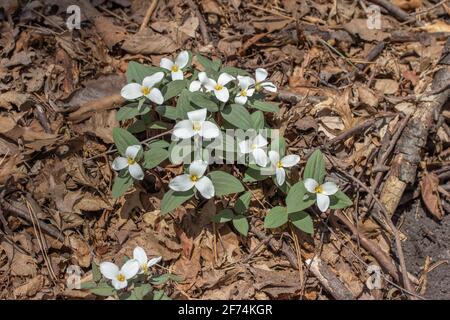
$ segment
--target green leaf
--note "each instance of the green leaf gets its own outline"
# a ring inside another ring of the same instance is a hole
[[[112,194],[113,198],[118,198],[124,194],[130,187],[133,183],[133,178],[128,174],[127,174],[123,176],[119,175],[116,176],[112,189]]]
[[[182,91],[186,86],[187,80],[185,79],[183,80],[176,80],[169,82],[165,88],[164,96],[164,100],[166,101],[180,94]]]
[[[244,187],[240,181],[232,175],[222,171],[213,171],[208,174],[209,178],[211,179],[214,186],[216,196],[221,196],[244,191]]]
[[[244,175],[243,182],[247,182],[245,183],[251,182],[262,181],[270,177],[267,175],[263,175],[261,172],[261,170],[250,167],[246,170],[246,171]]]
[[[221,69],[221,73],[227,73],[235,77],[239,76],[237,75],[244,76],[251,76],[251,74],[244,70],[239,68],[229,66],[225,66],[225,67]]]
[[[128,64],[126,74],[127,79],[128,83],[135,82],[141,84],[144,78],[153,74],[157,72],[163,71],[164,69],[158,67],[148,66],[137,62],[131,61]]]
[[[259,111],[256,111],[251,114],[251,118],[253,126],[251,126],[255,129],[263,129],[265,125],[264,115],[263,112]]]
[[[277,103],[264,101],[256,100],[251,103],[250,102],[250,106],[256,109],[266,112],[278,113],[280,110],[278,105],[280,105]]]
[[[102,279],[102,275],[100,271],[99,267],[93,260],[91,264],[92,273],[92,277],[93,281],[98,282]]]
[[[330,208],[333,209],[342,209],[350,206],[354,203],[352,201],[346,194],[339,190],[334,195],[330,196]]]
[[[189,98],[192,103],[201,108],[206,108],[208,111],[213,112],[217,112],[219,109],[218,105],[213,100],[209,98],[207,94],[198,91],[196,92],[189,92],[188,90],[189,94]]]
[[[304,179],[311,178],[318,182],[320,184],[322,184],[326,173],[325,168],[325,162],[324,157],[320,150],[316,150],[309,158],[306,164],[305,169],[303,175]]]
[[[125,152],[128,146],[136,145],[140,145],[140,144],[139,140],[126,130],[121,128],[113,128],[113,138],[116,146],[120,154],[123,156],[125,155]]]
[[[281,226],[285,224],[288,220],[288,216],[287,209],[281,206],[277,206],[270,209],[264,220],[264,227],[267,228],[276,228]]]
[[[145,114],[149,112],[150,112],[151,108],[149,105],[144,105],[140,108],[137,107],[139,103],[135,102],[136,103],[131,103],[124,106],[119,109],[116,115],[116,119],[117,121],[121,121],[130,119],[134,118],[139,115]]]
[[[221,61],[219,60],[212,61],[209,59],[199,54],[197,54],[196,57],[198,62],[204,67],[206,72],[211,71],[217,71],[219,70],[221,65]]]
[[[246,130],[253,127],[253,123],[250,114],[246,108],[241,105],[237,104],[233,104],[231,105],[227,105],[221,112],[222,117],[229,123],[237,128]]]
[[[211,218],[212,221],[218,223],[224,223],[230,221],[234,218],[234,214],[232,210],[230,209],[223,209],[217,214]]]
[[[179,282],[183,281],[183,278],[177,275],[169,273],[155,277],[151,278],[151,283],[154,285],[160,285],[165,283],[170,280],[177,282]]]
[[[90,292],[96,295],[101,296],[109,296],[114,295],[115,291],[116,292],[114,288],[109,285],[105,283],[104,284],[100,284],[98,287],[90,289]]]
[[[306,188],[304,186],[304,181],[299,181],[291,187],[288,194],[286,198],[287,212],[289,213],[298,212],[303,210],[311,206],[315,201],[315,197],[307,192]]]
[[[175,209],[188,200],[194,195],[194,189],[193,189],[186,191],[182,192],[178,192],[171,190],[165,193],[163,198],[161,202],[161,214],[166,214],[170,212]]]
[[[164,140],[154,140],[150,142],[146,145],[150,148],[165,148],[165,149],[169,147],[170,145],[170,143]]]
[[[144,283],[137,286],[133,289],[133,293],[137,301],[138,300],[142,300],[146,297],[145,296],[149,294],[152,288],[150,284],[148,284]]]
[[[247,192],[240,196],[236,202],[235,206],[235,210],[236,212],[241,214],[247,211],[248,210],[252,195],[253,194],[249,191],[247,191]]]
[[[289,218],[293,225],[295,226],[302,231],[309,234],[313,234],[314,232],[313,222],[309,214],[303,211],[299,211],[301,212],[295,212],[289,213]]]
[[[144,153],[144,162],[143,166],[147,169],[151,169],[155,167],[161,163],[163,161],[168,158],[168,152],[166,149],[158,148],[151,148]]]
[[[86,281],[88,282],[84,282],[80,284],[80,289],[83,290],[90,290],[94,288],[98,288],[96,287],[98,286],[96,282],[92,281]]]
[[[179,97],[178,97],[176,109],[177,114],[177,118],[182,119],[186,119],[187,117],[187,112],[195,110],[195,108],[191,106],[189,96],[190,98],[190,93],[187,89],[183,89],[181,93]]]
[[[170,106],[160,105],[161,106],[157,106],[155,110],[162,116],[169,119],[173,120],[177,120],[178,118],[177,113],[177,109],[174,107]]]
[[[238,215],[234,217],[232,221],[233,225],[239,233],[243,234],[241,235],[247,236],[249,228],[249,225],[247,219],[244,215]]]

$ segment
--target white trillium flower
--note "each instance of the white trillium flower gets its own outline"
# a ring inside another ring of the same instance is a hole
[[[171,60],[167,58],[162,58],[160,62],[160,67],[161,67],[170,71],[171,71],[171,76],[172,80],[183,80],[184,77],[182,69],[186,66],[189,60],[189,55],[187,51],[182,51],[176,58],[174,62]]]
[[[134,83],[130,83],[124,86],[121,91],[121,96],[128,100],[134,100],[145,96],[147,98],[151,101],[157,104],[161,105],[164,101],[163,95],[160,90],[153,87],[158,83],[164,78],[164,72],[157,72],[152,75],[144,78],[142,84]]]
[[[132,259],[134,260],[129,260],[123,265],[121,269],[115,264],[110,262],[102,262],[99,267],[102,274],[106,279],[112,280],[112,284],[115,289],[118,290],[128,287],[128,280],[134,277],[138,273],[139,269],[139,261]]]
[[[256,91],[260,91],[264,89],[270,92],[277,92],[277,88],[276,87],[272,82],[266,81],[264,81],[268,78],[268,73],[265,69],[261,68],[257,68],[255,72],[255,77],[256,81],[255,86]]]
[[[207,76],[206,72],[200,72],[198,75],[198,80],[195,80],[190,83],[189,90],[190,92],[203,91],[207,92],[210,91],[210,90],[206,88],[207,85],[209,81],[209,79]]]
[[[204,198],[209,199],[213,197],[215,192],[214,187],[212,181],[208,177],[204,176],[204,174],[207,168],[207,163],[202,160],[195,160],[190,164],[189,169],[189,174],[184,174],[176,177],[170,181],[169,186],[172,190],[177,191],[186,191],[191,189],[195,187],[200,193]]]
[[[231,81],[235,80],[236,79],[232,76],[226,73],[221,73],[223,74],[220,74],[218,79],[216,83],[216,81],[212,79],[208,79],[208,81],[205,86],[208,90],[213,91],[217,99],[222,102],[227,102],[229,99],[229,92],[227,88],[224,86],[226,85]]]
[[[239,86],[240,90],[236,96],[235,99],[235,103],[243,105],[247,102],[248,98],[252,96],[255,90],[254,88],[249,89],[249,87],[255,84],[255,80],[250,77],[246,76],[237,76],[239,82]]]
[[[275,171],[276,180],[279,186],[283,185],[284,184],[286,175],[285,168],[289,168],[295,166],[300,160],[300,156],[296,155],[290,155],[284,156],[280,161],[280,156],[278,152],[274,151],[269,151],[268,155],[272,165],[274,167]]]
[[[113,170],[118,171],[122,170],[128,167],[129,172],[132,177],[137,180],[143,180],[144,176],[144,173],[140,165],[136,162],[136,158],[138,154],[142,147],[138,145],[128,146],[125,152],[126,157],[119,156],[113,161],[112,166]]]
[[[264,167],[267,165],[268,159],[266,154],[263,149],[268,143],[266,139],[260,134],[252,139],[246,140],[239,143],[239,147],[242,154],[252,154],[253,158],[254,158],[257,165]]]
[[[311,178],[307,178],[304,182],[305,187],[307,191],[311,193],[316,194],[317,200],[317,205],[320,210],[324,212],[328,209],[330,202],[329,196],[334,195],[338,190],[337,185],[333,182],[326,182],[320,186],[318,182]]]
[[[187,113],[188,119],[178,122],[174,127],[173,135],[179,138],[184,139],[188,139],[192,137],[197,135],[207,139],[211,139],[219,137],[220,131],[216,124],[207,120],[206,122],[207,108],[202,109],[191,111]]]
[[[133,254],[133,258],[137,261],[138,261],[140,267],[139,272],[139,274],[147,274],[149,268],[161,261],[162,257],[156,257],[149,260],[144,249],[138,246],[134,249]]]

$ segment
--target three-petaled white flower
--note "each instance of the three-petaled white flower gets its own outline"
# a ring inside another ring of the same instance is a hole
[[[286,175],[285,168],[289,168],[294,166],[300,161],[300,157],[297,155],[290,155],[284,156],[280,161],[280,156],[278,152],[276,151],[271,150],[268,154],[272,166],[275,170],[276,181],[280,187],[284,184]]]
[[[141,85],[137,83],[130,83],[124,86],[121,91],[121,96],[128,100],[134,100],[145,96],[151,101],[155,103],[160,105],[165,101],[161,92],[158,88],[153,87],[162,80],[164,76],[164,72],[157,72],[152,75],[144,78]]]
[[[113,170],[118,171],[122,170],[128,167],[129,172],[132,177],[137,180],[143,180],[144,176],[144,173],[140,165],[137,163],[136,158],[138,154],[142,147],[138,145],[128,146],[125,152],[125,157],[120,156],[115,159],[112,164]]]
[[[138,246],[134,249],[133,254],[133,258],[137,261],[138,261],[140,267],[139,272],[139,274],[147,274],[149,268],[161,261],[162,257],[156,257],[149,260],[144,249]]]
[[[208,92],[210,90],[206,88],[206,87],[208,83],[209,79],[206,73],[207,72],[200,72],[198,75],[198,80],[196,80],[192,81],[189,87],[189,91],[191,92],[200,91],[204,91]]]
[[[183,77],[184,78],[182,69],[188,64],[189,59],[189,55],[187,51],[182,51],[176,58],[174,62],[171,60],[167,58],[162,58],[160,62],[160,67],[161,67],[170,71],[171,71],[171,76],[172,80],[183,80]]]
[[[251,139],[240,142],[239,146],[241,153],[246,154],[252,154],[253,157],[257,165],[264,167],[267,165],[268,159],[266,154],[263,148],[268,144],[267,140],[259,133],[257,136]]]
[[[324,212],[328,209],[330,202],[329,196],[334,195],[338,190],[337,185],[333,182],[325,182],[324,184],[320,185],[318,182],[311,178],[307,178],[304,182],[305,187],[307,191],[311,193],[316,194],[317,204],[318,208],[323,212]]]
[[[208,177],[204,176],[204,174],[207,168],[207,163],[202,160],[195,160],[190,164],[189,169],[189,174],[184,174],[176,177],[170,181],[169,186],[172,190],[177,191],[186,191],[191,189],[195,187],[200,193],[204,198],[209,199],[213,197],[215,192],[213,183]]]
[[[240,89],[238,93],[235,98],[235,103],[243,105],[247,102],[248,98],[252,96],[255,90],[254,88],[248,88],[251,86],[255,84],[255,80],[253,78],[246,76],[237,76],[238,80],[238,85]]]
[[[207,83],[205,85],[206,89],[213,91],[217,99],[222,102],[227,102],[229,99],[229,92],[227,88],[225,86],[231,81],[235,80],[236,79],[232,76],[226,73],[221,73],[218,78],[217,82],[213,79],[208,79]]]
[[[109,262],[102,262],[99,267],[100,267],[100,271],[104,277],[112,281],[112,284],[115,289],[118,290],[128,287],[128,280],[134,277],[138,272],[140,268],[137,260],[132,259],[127,261],[120,269],[116,264]]]
[[[261,68],[257,68],[255,72],[255,80],[256,78],[255,87],[256,91],[260,91],[264,89],[270,92],[277,92],[277,88],[276,87],[272,82],[266,81],[264,81],[268,78],[268,73],[265,69]]]
[[[204,138],[209,139],[218,138],[220,131],[216,124],[206,120],[207,108],[202,109],[191,111],[187,113],[188,119],[178,122],[174,127],[173,135],[179,138],[184,139],[188,139],[192,137],[197,135]]]

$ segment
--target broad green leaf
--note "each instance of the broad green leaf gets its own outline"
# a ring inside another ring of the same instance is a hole
[[[90,289],[91,293],[101,296],[109,296],[114,295],[115,291],[116,292],[114,288],[107,284],[100,284],[98,287]]]
[[[224,223],[230,221],[234,218],[234,214],[232,210],[230,209],[223,209],[217,214],[211,218],[212,221],[218,223]]]
[[[183,192],[178,192],[171,190],[165,193],[163,198],[161,202],[161,214],[166,214],[170,212],[175,209],[194,196],[194,189],[193,189]]]
[[[251,182],[262,181],[268,178],[270,176],[261,174],[261,170],[249,167],[245,172],[243,180],[243,182]]]
[[[93,281],[97,282],[101,280],[102,279],[102,275],[100,271],[99,267],[96,263],[92,261],[91,265],[92,273],[92,277]]]
[[[330,197],[330,208],[333,209],[342,209],[350,206],[354,203],[352,201],[346,194],[339,190],[337,193],[331,196]]]
[[[286,142],[283,136],[279,136],[279,137],[272,140],[270,146],[271,150],[277,151],[280,155],[280,158],[284,156],[285,156],[286,148]]]
[[[133,183],[133,178],[128,174],[124,175],[126,176],[117,175],[114,181],[114,183],[112,189],[112,194],[113,198],[118,198],[124,194],[130,187]]]
[[[196,57],[198,62],[204,67],[206,72],[211,71],[218,71],[221,65],[221,61],[219,60],[212,61],[209,59],[199,54],[197,54]]]
[[[235,77],[239,76],[237,75],[246,76],[252,76],[251,74],[244,70],[239,68],[229,66],[225,66],[219,71],[222,73],[227,73]]]
[[[244,191],[244,187],[240,181],[232,175],[222,171],[213,171],[208,174],[209,178],[211,179],[214,186],[216,196],[221,196]]]
[[[140,108],[138,108],[138,102],[133,102],[135,103],[131,103],[124,106],[119,109],[116,115],[116,119],[117,121],[121,121],[130,119],[134,118],[139,115],[145,114],[149,112],[150,112],[151,108],[149,105],[144,105]]]
[[[88,282],[84,282],[80,284],[80,289],[83,290],[89,290],[97,287],[99,285],[96,282],[92,281],[86,281]]]
[[[182,119],[186,119],[187,117],[187,112],[195,110],[195,108],[191,106],[189,96],[190,98],[190,93],[187,89],[183,89],[185,90],[182,90],[180,96],[178,97],[176,109],[177,113],[177,118]]]
[[[247,211],[248,210],[252,195],[253,194],[249,191],[247,191],[247,192],[241,195],[236,202],[235,207],[236,208],[234,208],[236,212],[241,214]]]
[[[128,127],[127,131],[128,131],[133,134],[139,133],[145,131],[147,126],[144,120],[138,120],[136,121]]]
[[[192,103],[201,108],[206,108],[208,111],[213,112],[217,112],[219,109],[218,105],[210,98],[209,98],[207,94],[197,91],[199,92],[189,92],[189,98]]]
[[[307,192],[306,188],[304,186],[304,181],[299,181],[291,187],[288,194],[286,198],[287,212],[289,213],[298,212],[303,210],[311,206],[315,201],[315,197]]]
[[[170,280],[177,282],[179,282],[183,281],[183,278],[177,275],[169,273],[154,277],[151,278],[151,283],[155,285],[160,285],[165,283]]]
[[[303,211],[299,211],[301,212],[295,212],[289,213],[289,219],[292,223],[295,226],[302,231],[309,234],[313,234],[314,232],[313,222],[309,214]]]
[[[247,219],[244,215],[238,215],[234,217],[232,221],[233,225],[239,233],[243,234],[241,235],[247,236],[249,228],[249,225]]]
[[[150,293],[152,288],[150,284],[144,283],[136,286],[135,287],[133,290],[133,294],[134,294],[136,299],[139,300],[143,300],[146,295]]]
[[[164,290],[158,290],[154,292],[153,300],[172,300],[165,294]]]
[[[156,111],[162,116],[169,119],[173,120],[177,120],[178,118],[177,111],[176,107],[162,105],[156,107]]]
[[[256,111],[251,114],[252,124],[254,129],[263,129],[265,125],[264,116],[263,112],[259,111]]]
[[[267,228],[276,228],[281,226],[285,224],[288,220],[288,216],[287,209],[281,206],[277,206],[270,209],[264,220],[264,227]]]
[[[127,79],[128,83],[135,82],[141,84],[144,78],[153,74],[157,72],[163,71],[164,69],[158,67],[148,66],[137,62],[131,61],[128,64],[126,74]]]
[[[233,104],[231,105],[227,105],[221,112],[222,117],[229,123],[237,128],[246,130],[252,128],[253,124],[251,116],[247,109],[241,105],[237,104]]]
[[[318,182],[319,184],[323,183],[326,172],[325,169],[325,162],[324,157],[320,150],[317,150],[308,158],[303,175],[304,179],[311,178]]]
[[[165,149],[169,147],[170,145],[170,143],[164,140],[154,140],[146,144],[150,148],[163,148]]]
[[[143,166],[147,169],[151,169],[155,167],[161,163],[163,161],[168,158],[168,152],[166,149],[158,148],[151,148],[145,152],[144,155],[144,162]]]
[[[256,100],[251,103],[250,102],[250,106],[256,109],[266,112],[278,113],[280,110],[278,106],[279,104],[277,103],[264,101]]]
[[[120,154],[123,156],[125,155],[125,152],[128,146],[136,145],[140,145],[140,144],[139,140],[126,130],[121,128],[113,128],[113,138],[116,146]]]
[[[185,79],[183,80],[175,80],[168,83],[164,89],[164,100],[166,101],[180,94],[182,91],[186,86],[187,80]]]

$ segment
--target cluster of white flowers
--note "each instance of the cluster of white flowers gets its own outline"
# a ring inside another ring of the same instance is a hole
[[[134,277],[139,274],[148,274],[149,268],[161,261],[162,257],[156,257],[149,260],[143,248],[139,247],[136,247],[133,252],[133,259],[128,260],[124,265],[120,268],[115,264],[111,262],[102,262],[99,267],[102,274],[106,279],[111,280],[111,283],[116,290],[125,289],[128,285],[128,281]]]

